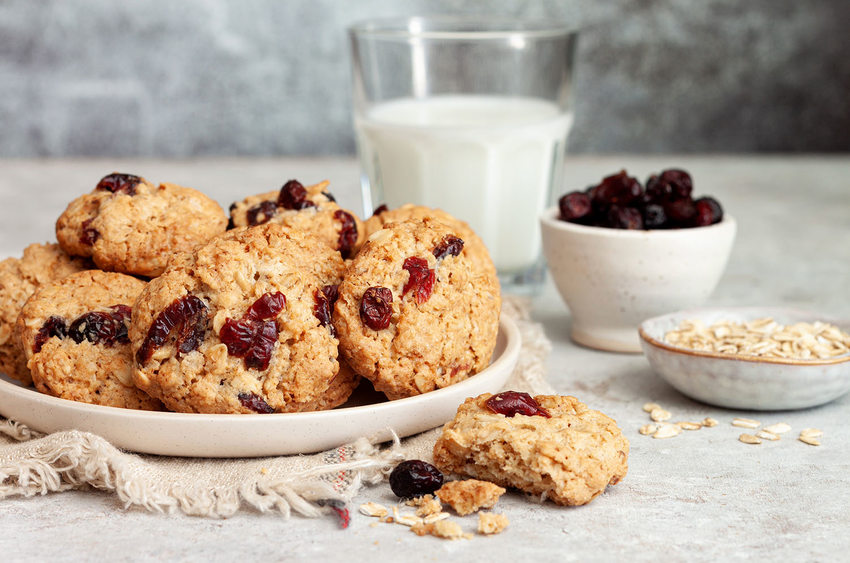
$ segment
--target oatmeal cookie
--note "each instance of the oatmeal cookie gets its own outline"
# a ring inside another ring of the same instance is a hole
[[[375,388],[392,400],[415,395],[454,384],[480,371],[488,365],[495,345],[501,303],[498,286],[494,286],[490,276],[466,255],[464,243],[451,228],[429,217],[422,220],[388,224],[386,228],[374,233],[349,265],[336,302],[334,322],[340,341],[341,353],[355,371],[372,382]]]
[[[322,314],[335,292],[324,291],[340,282],[345,267],[340,254],[306,234],[274,223],[254,227],[234,229],[197,249],[191,260],[174,261],[167,271],[149,283],[134,307],[130,336],[138,365],[133,377],[138,386],[163,401],[168,408],[182,412],[225,413],[299,412],[309,408],[325,408],[339,402],[354,378],[343,371],[337,383],[334,378],[339,373],[338,346],[329,317]]]
[[[390,210],[382,206],[376,210],[376,213],[364,221],[366,237],[383,228],[388,223],[416,220],[420,220],[426,217],[431,217],[448,226],[464,241],[465,253],[484,271],[493,276],[493,283],[498,284],[495,267],[484,243],[480,238],[466,222],[456,218],[447,212],[440,209],[411,204],[405,204],[398,208]]]
[[[16,327],[36,388],[43,393],[75,401],[108,406],[149,410],[161,409],[160,403],[135,387],[132,380],[133,358],[127,331],[132,305],[146,284],[131,276],[94,270],[76,273],[38,289],[22,308]]]
[[[230,227],[253,226],[269,222],[277,223],[312,234],[334,249],[339,250],[343,258],[347,259],[353,257],[359,249],[365,238],[363,222],[353,213],[343,209],[337,204],[333,196],[327,191],[328,181],[305,187],[296,180],[288,180],[280,190],[252,196],[231,205],[230,210],[231,214]]]
[[[467,400],[459,407],[455,418],[446,425],[434,448],[435,465],[444,471],[481,479],[548,498],[561,505],[581,505],[589,502],[611,485],[618,483],[627,474],[629,444],[614,421],[599,411],[592,410],[572,396],[526,396],[538,410],[505,410],[493,402],[506,397],[505,392],[496,396],[485,394]],[[491,405],[512,416],[494,412],[487,403]]]
[[[25,249],[21,258],[9,258],[0,262],[0,371],[28,385],[33,382],[26,364],[26,358],[14,335],[15,322],[26,300],[40,287],[46,284],[63,278],[73,273],[85,270],[91,267],[87,260],[69,257],[57,244],[32,244]]]
[[[161,275],[171,255],[189,251],[225,230],[227,220],[221,207],[207,196],[193,189],[167,183],[155,186],[143,178],[133,175],[113,173],[103,178],[93,192],[81,196],[74,200],[57,220],[56,233],[59,243],[65,251],[72,255],[91,257],[100,269],[150,277]]]

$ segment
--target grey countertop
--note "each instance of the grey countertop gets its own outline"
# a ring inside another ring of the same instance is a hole
[[[548,379],[560,393],[571,394],[616,419],[631,443],[630,470],[625,480],[582,508],[535,504],[517,493],[504,496],[499,506],[512,522],[503,535],[450,542],[418,537],[399,525],[370,526],[371,520],[355,514],[350,529],[341,532],[333,519],[281,518],[247,511],[222,521],[125,509],[114,497],[93,491],[60,493],[36,498],[11,498],[0,501],[0,559],[7,561],[96,559],[109,560],[382,560],[599,561],[841,560],[850,552],[850,423],[850,395],[822,407],[799,411],[763,413],[724,410],[688,400],[655,376],[642,356],[605,353],[575,346],[568,338],[570,315],[549,281],[533,302],[534,319],[542,323],[554,347],[547,361]],[[693,173],[696,193],[716,195],[739,222],[738,238],[726,272],[709,303],[721,305],[791,305],[850,319],[850,157],[661,156],[657,157],[584,157],[567,159],[565,189],[578,189],[623,166],[643,179],[650,172],[675,165]],[[142,174],[152,180],[177,182],[204,190],[225,205],[245,194],[273,189],[288,178],[329,179],[342,205],[359,211],[357,163],[349,159],[258,160],[218,159],[195,161],[121,160],[0,161],[0,256],[18,255],[28,242],[53,240],[53,223],[70,199],[91,188],[103,174],[116,170]],[[748,416],[769,423],[783,421],[795,428],[818,427],[824,431],[823,445],[815,448],[796,441],[794,431],[778,442],[752,446],[736,441],[740,430],[729,425],[734,416]],[[651,400],[665,405],[677,420],[719,419],[720,426],[665,440],[651,440],[636,431],[648,419],[640,406]],[[393,502],[387,485],[366,488],[355,502]]]

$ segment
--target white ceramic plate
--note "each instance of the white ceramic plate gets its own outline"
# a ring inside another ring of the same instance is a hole
[[[521,338],[515,323],[506,317],[502,317],[493,359],[489,367],[469,379],[448,387],[417,396],[389,402],[373,391],[357,391],[349,402],[335,410],[286,414],[214,415],[141,411],[85,404],[49,396],[16,384],[4,376],[0,376],[0,414],[44,433],[74,429],[96,433],[120,448],[137,452],[173,456],[204,457],[256,457],[318,452],[344,444],[362,436],[381,442],[391,439],[391,430],[404,437],[440,426],[453,417],[458,406],[465,398],[499,390],[508,379],[518,359]]]
[[[739,322],[771,317],[780,324],[820,321],[829,322],[850,333],[850,321],[832,319],[816,313],[777,307],[723,307],[686,310],[649,319],[641,324],[639,332],[644,353],[655,372],[682,393],[703,402],[727,408],[766,410],[800,409],[824,404],[840,397],[850,390],[850,354],[819,360],[792,360],[765,358],[697,351],[670,345],[664,342],[664,335],[679,326],[680,322],[687,319],[700,319],[706,326],[722,320]]]

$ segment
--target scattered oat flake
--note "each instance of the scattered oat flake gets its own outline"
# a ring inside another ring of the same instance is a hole
[[[711,417],[707,417],[702,421],[702,425],[705,427],[714,427],[718,425],[718,421],[715,419]]]
[[[650,435],[655,433],[658,429],[655,424],[645,424],[639,428],[639,433],[642,435]]]
[[[742,433],[739,437],[739,441],[748,444],[757,445],[762,443],[761,439],[754,435],[750,434]]]
[[[764,427],[764,430],[771,432],[775,434],[782,434],[787,432],[791,430],[791,426],[785,423],[777,423]]]
[[[660,408],[653,409],[650,413],[650,418],[655,422],[661,422],[669,420],[673,415],[668,411],[659,407]]]
[[[680,421],[675,424],[684,430],[693,431],[698,430],[702,428],[702,424],[698,422]]]
[[[765,439],[771,441],[775,441],[780,440],[780,436],[775,433],[765,429],[760,429],[756,434],[757,438]]]
[[[731,424],[734,426],[739,427],[754,429],[758,428],[761,424],[759,421],[751,419],[737,417],[732,420]]]
[[[383,517],[387,515],[388,511],[386,507],[377,503],[372,502],[368,502],[360,505],[359,510],[363,515],[374,517]]]
[[[656,409],[660,409],[662,407],[656,403],[650,402],[648,402],[643,405],[643,411],[649,413]]]
[[[651,436],[656,439],[661,439],[670,438],[678,435],[683,431],[679,426],[671,424],[662,426]]]
[[[450,514],[446,512],[441,512],[437,513],[434,513],[424,517],[422,521],[426,524],[428,524],[449,518]]]
[[[804,435],[816,438],[823,436],[823,432],[821,430],[814,428],[806,428],[800,431],[800,435],[802,436]]]
[[[816,446],[820,446],[821,444],[819,437],[814,436],[801,434],[798,438],[798,440],[809,445]]]
[[[396,523],[410,527],[423,522],[423,519],[415,516],[409,515],[401,515],[395,519]]]

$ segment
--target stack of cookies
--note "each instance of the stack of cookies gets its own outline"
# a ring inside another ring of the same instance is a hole
[[[499,283],[485,246],[466,224],[441,211],[415,206],[380,211],[365,223],[336,203],[325,182],[307,187],[292,179],[278,191],[252,196],[231,205],[229,222],[218,203],[196,190],[167,183],[156,185],[138,176],[114,173],[103,178],[93,191],[74,200],[56,222],[57,244],[31,244],[20,259],[0,261],[0,370],[44,393],[76,401],[126,408],[206,413],[282,413],[329,409],[344,403],[363,377],[391,400],[419,394],[459,382],[487,367],[494,349],[500,309]]]

